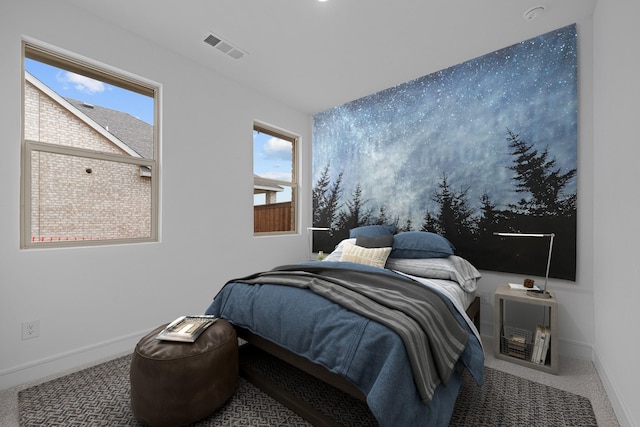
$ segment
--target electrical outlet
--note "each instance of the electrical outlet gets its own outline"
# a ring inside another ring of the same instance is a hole
[[[22,323],[22,339],[25,340],[38,337],[39,336],[40,322],[39,320],[32,320],[30,321],[26,321]]]

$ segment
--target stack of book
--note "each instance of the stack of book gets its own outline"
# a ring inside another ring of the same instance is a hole
[[[157,335],[157,339],[170,341],[187,342],[195,342],[200,335],[211,325],[217,321],[216,316],[200,315],[194,316],[181,316],[172,322]]]
[[[507,339],[507,354],[511,356],[526,360],[526,354],[527,346],[526,337],[522,336],[518,336],[510,335]]]
[[[531,358],[531,362],[544,365],[546,362],[549,346],[551,333],[551,329],[548,327],[537,325],[536,330],[533,346],[532,354]]]

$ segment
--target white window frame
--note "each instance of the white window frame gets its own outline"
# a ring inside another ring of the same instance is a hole
[[[24,39],[22,43],[22,60],[21,143],[21,202],[20,245],[21,249],[107,245],[152,242],[159,242],[159,213],[160,173],[159,169],[160,149],[159,137],[160,133],[160,86],[128,73],[83,57],[34,41]],[[32,154],[36,152],[49,153],[112,162],[138,165],[141,170],[141,176],[148,176],[151,180],[150,231],[147,237],[76,240],[32,240],[32,177]],[[153,139],[153,158],[145,158],[138,156],[112,154],[57,144],[26,140],[25,135],[25,87],[26,81],[24,65],[26,57],[70,71],[76,72],[119,87],[147,95],[153,98],[154,110]]]

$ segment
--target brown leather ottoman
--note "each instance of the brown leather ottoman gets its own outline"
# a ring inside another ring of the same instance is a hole
[[[131,406],[134,415],[139,422],[155,427],[179,426],[191,423],[209,415],[222,406],[233,394],[237,385],[239,368],[238,355],[238,344],[235,331],[231,325],[219,318],[215,323],[207,328],[194,343],[188,343],[157,340],[156,335],[168,325],[160,326],[141,339],[135,348],[130,369],[131,395]]]

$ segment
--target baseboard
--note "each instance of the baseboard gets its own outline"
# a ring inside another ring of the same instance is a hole
[[[50,377],[54,377],[116,357],[133,351],[137,342],[150,331],[143,331],[100,343],[55,355],[4,370],[0,372],[0,391],[16,386],[31,382],[44,380]]]
[[[585,343],[567,339],[563,339],[562,337],[559,337],[559,351],[560,355],[565,357],[583,360],[588,360],[593,361],[594,355],[594,350],[592,345]]]
[[[615,386],[610,380],[607,369],[602,363],[599,357],[597,350],[594,349],[594,365],[602,382],[619,423],[619,425],[623,427],[628,426],[632,426],[630,413],[620,397]]]

